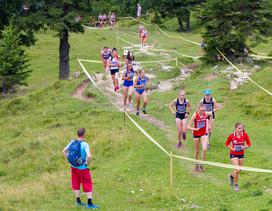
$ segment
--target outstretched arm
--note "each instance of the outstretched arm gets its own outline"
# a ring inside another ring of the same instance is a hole
[[[195,112],[194,114],[190,120],[187,126],[187,129],[194,131],[198,131],[199,129],[200,128],[196,128],[192,127],[192,125],[195,119],[196,115]]]

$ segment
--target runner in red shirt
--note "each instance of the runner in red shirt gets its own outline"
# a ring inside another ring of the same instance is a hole
[[[230,150],[230,158],[232,161],[233,165],[243,166],[244,158],[244,150],[251,146],[251,143],[249,137],[245,131],[244,130],[244,125],[241,123],[236,123],[235,126],[235,132],[228,137],[225,144]],[[238,185],[238,178],[241,170],[239,169],[234,169],[234,170],[230,176],[230,185],[234,186],[234,190],[237,192],[239,190]],[[246,147],[245,145],[246,142]]]
[[[195,159],[198,160],[199,152],[199,146],[201,141],[202,147],[202,160],[206,160],[206,155],[208,140],[208,134],[211,129],[211,121],[208,121],[208,118],[212,115],[209,113],[206,114],[205,111],[206,111],[205,106],[202,102],[198,106],[197,112],[194,113],[187,127],[187,129],[192,130],[193,132],[193,137],[195,145],[194,147],[195,153]],[[195,171],[203,172],[204,171],[203,164],[199,164],[197,161],[195,168]],[[192,127],[193,122],[194,123],[194,127]]]

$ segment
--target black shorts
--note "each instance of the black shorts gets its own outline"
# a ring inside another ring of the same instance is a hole
[[[212,118],[215,119],[215,112],[213,110],[212,114]],[[207,118],[210,119],[210,116]]]
[[[119,69],[114,69],[112,70],[111,68],[110,73],[111,71],[111,75],[116,75],[114,74],[119,72]]]
[[[182,120],[186,118],[186,116],[185,118],[186,113],[177,113],[176,111],[176,118],[178,118]]]
[[[203,136],[207,136],[209,134],[207,133],[201,136],[199,136],[193,135],[193,138],[201,138]]]
[[[244,158],[244,154],[242,155],[236,155],[230,154],[230,159],[236,158],[240,159]]]

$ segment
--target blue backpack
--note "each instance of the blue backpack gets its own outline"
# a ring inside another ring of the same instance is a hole
[[[85,162],[86,161],[82,158],[81,151],[81,141],[75,140],[70,144],[69,148],[68,146],[68,151],[67,158],[69,163],[73,166],[80,166],[84,164]]]

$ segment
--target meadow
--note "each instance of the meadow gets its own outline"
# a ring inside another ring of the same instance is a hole
[[[169,158],[147,139],[127,119],[124,123],[123,113],[117,111],[103,95],[93,86],[89,84],[86,91],[91,93],[94,98],[88,101],[81,101],[70,96],[86,77],[84,74],[68,81],[58,81],[58,39],[52,31],[39,31],[37,35],[38,40],[35,46],[26,49],[31,61],[32,72],[28,87],[21,87],[14,98],[0,100],[0,210],[84,210],[75,207],[74,197],[70,187],[70,179],[69,166],[61,152],[68,142],[74,137],[77,127],[85,127],[87,131],[87,140],[91,147],[92,159],[90,167],[94,183],[94,202],[100,205],[102,210],[188,210],[192,209],[209,210],[272,210],[272,174],[248,172],[242,171],[240,179],[240,191],[236,194],[228,183],[229,169],[206,166],[206,173],[198,174],[193,172],[194,163],[174,159],[174,183],[171,189],[169,185]],[[185,87],[187,97],[193,105],[193,111],[203,95],[202,91],[207,88],[212,89],[214,97],[223,106],[216,114],[216,122],[211,142],[212,148],[207,154],[207,160],[216,162],[229,163],[229,153],[224,144],[229,134],[233,132],[235,122],[240,121],[246,125],[246,131],[251,136],[252,147],[246,151],[245,166],[271,169],[272,164],[271,153],[271,145],[272,105],[271,96],[249,82],[234,90],[230,90],[230,80],[223,71],[230,65],[221,63],[215,69],[213,65],[204,65],[201,61],[179,57],[179,61],[187,65],[198,65],[187,79],[177,84],[169,91],[156,91],[149,97],[148,114],[164,122],[169,127],[161,129],[133,115],[134,119],[159,143],[169,151],[179,155],[193,157],[193,142],[189,131],[186,148],[182,150],[175,149],[176,139],[175,119],[168,109],[168,104],[176,98],[180,87]],[[99,54],[103,46],[116,47],[116,30],[86,30],[84,34],[70,34],[70,57],[71,73],[81,70],[76,58],[99,60]],[[199,46],[195,46],[178,39],[169,39],[150,25],[150,36],[149,43],[160,49],[174,50],[192,56],[201,56],[203,52]],[[254,61],[254,64],[237,64],[240,69],[248,69],[257,64],[260,68],[252,74],[251,78],[269,90],[272,90],[272,72],[271,61]],[[157,76],[152,80],[153,85],[179,76],[181,66],[175,67],[175,62],[167,63],[174,67],[170,72],[163,71],[160,64],[145,64],[146,73]],[[119,36],[133,43],[138,43],[137,30],[138,24],[134,21],[122,20],[119,24]],[[158,53],[144,54],[140,53],[135,57],[139,61],[161,60],[168,56],[174,59],[177,55],[173,53],[163,54]],[[195,42],[201,42],[201,31],[195,27],[194,32],[180,35]],[[102,64],[83,63],[90,73],[103,73]],[[161,27],[171,35],[179,35],[174,29],[175,24],[170,20]],[[256,51],[269,52],[271,41],[256,48]],[[119,39],[118,49],[129,45]],[[81,198],[86,201],[84,194]]]

